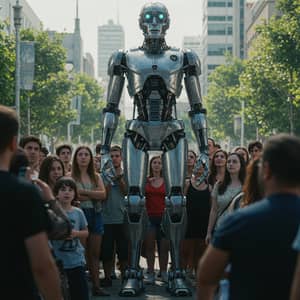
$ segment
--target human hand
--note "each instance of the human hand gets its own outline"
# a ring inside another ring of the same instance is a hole
[[[49,201],[54,199],[55,198],[51,189],[48,184],[41,180],[37,178],[32,182],[37,185],[41,191],[43,197],[45,201]]]
[[[206,245],[209,245],[211,240],[211,234],[207,234],[206,239],[205,237],[205,241]]]

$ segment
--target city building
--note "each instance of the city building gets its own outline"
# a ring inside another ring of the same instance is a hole
[[[280,13],[276,10],[276,0],[255,0],[257,1],[248,3],[248,14],[246,28],[246,47],[247,57],[249,52],[249,51],[253,42],[257,35],[257,33],[256,29],[257,25],[261,25],[268,22],[272,16],[273,16]]]
[[[123,28],[120,24],[114,24],[113,20],[109,20],[107,24],[98,26],[98,76],[107,79],[107,72],[108,62],[110,57],[112,53],[120,49],[124,49],[125,45],[125,36]]]
[[[201,73],[203,73],[202,66],[203,50],[204,52],[202,40],[200,35],[195,35],[197,36],[184,36],[183,38],[182,45],[182,49],[189,49],[194,51],[198,56],[200,60],[201,64]],[[185,89],[183,89],[182,93],[179,99],[177,100],[180,102],[188,102],[188,100]],[[203,75],[201,74],[200,79],[200,83],[202,89],[203,86]]]
[[[114,24],[113,20],[109,20],[107,24],[98,26],[98,41],[97,43],[98,47],[97,51],[98,55],[98,64],[97,62],[98,70],[98,76],[105,90],[105,95],[107,91],[108,81],[108,76],[107,72],[109,59],[114,52],[120,49],[125,49],[125,36],[123,27],[119,24]],[[119,107],[121,111],[121,113],[126,115],[126,111],[130,108],[125,106],[125,90],[124,88],[123,93],[121,98]]]
[[[95,67],[94,60],[91,54],[92,53],[85,53],[85,55],[83,59],[83,72],[90,76],[90,77],[95,78]]]
[[[67,50],[67,63],[69,64],[73,64],[75,72],[79,73],[83,72],[83,43],[81,38],[80,27],[80,20],[78,14],[78,2],[77,0],[76,10],[76,14],[74,32],[72,33],[63,33],[63,45]]]
[[[245,0],[203,0],[202,13],[202,43],[205,50],[202,58],[203,80],[203,95],[207,94],[208,86],[208,76],[216,67],[225,63],[225,53],[227,52],[238,58],[245,58],[245,28],[244,24],[245,18]]]
[[[26,0],[19,0],[19,3],[22,7],[22,23],[21,28],[25,29],[26,28],[32,28],[37,30],[41,29],[42,25],[41,26],[41,21],[29,5]],[[0,21],[4,21],[8,24],[6,28],[7,32],[12,33],[14,29],[14,23],[13,6],[16,5],[16,0],[0,0]]]

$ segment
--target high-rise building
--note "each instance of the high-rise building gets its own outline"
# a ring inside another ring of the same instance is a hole
[[[244,14],[245,10],[245,0],[204,0],[202,10],[203,15],[202,20],[202,41],[205,51],[202,59],[203,69],[203,93],[206,94],[208,87],[208,75],[218,66],[225,63],[225,53],[228,52],[234,56],[241,58],[244,58],[245,44],[245,29],[244,22],[245,18]]]
[[[193,50],[198,56],[200,60],[203,55],[203,48],[201,42],[201,37],[199,36],[184,36],[183,39],[182,45],[182,49],[186,49]],[[177,105],[176,108],[178,118],[183,118],[183,117],[190,109],[190,107],[187,95],[186,90],[184,87],[180,96],[177,101]]]
[[[66,59],[66,68],[70,73],[70,78],[72,78],[72,72],[79,73],[85,72],[84,71],[83,43],[81,36],[80,27],[80,22],[78,8],[78,0],[76,0],[76,13],[75,24],[73,33],[62,33],[62,44],[66,51],[67,56]],[[72,125],[80,125],[81,115],[81,101],[82,97],[78,95],[72,98],[70,107],[77,111],[76,119],[69,122],[68,125],[68,139],[69,141],[72,134]],[[50,37],[55,35],[57,33],[54,31],[47,31]]]
[[[73,64],[75,72],[79,73],[83,72],[83,44],[81,36],[80,27],[80,21],[78,13],[78,2],[76,2],[76,14],[74,32],[72,33],[64,33],[63,36],[63,45],[67,50],[67,63],[72,64]]]
[[[278,0],[256,0],[256,1],[248,4],[248,11],[249,11],[247,20],[246,29],[246,54],[248,54],[249,50],[250,49],[254,39],[256,38],[257,34],[257,33],[256,29],[257,25],[261,25],[265,22],[268,23],[271,17],[276,14],[280,14],[279,13],[276,9],[276,1]]]
[[[108,63],[111,56],[114,52],[120,49],[124,50],[125,46],[125,36],[123,28],[120,24],[114,24],[113,20],[109,20],[107,24],[98,26],[98,64],[97,62],[98,70],[98,76],[100,79],[105,90],[105,95],[107,91],[108,81],[108,76],[107,72],[108,68]],[[125,90],[124,88],[120,102],[119,108],[120,108],[122,114],[126,114],[125,111],[126,110],[125,103]]]
[[[108,62],[110,57],[112,53],[120,49],[124,49],[125,45],[125,38],[124,31],[122,26],[118,24],[114,24],[113,20],[109,20],[107,24],[98,27],[98,76],[104,79],[107,79],[107,72]]]
[[[183,39],[183,49],[188,49],[192,50],[197,54],[200,59],[202,55],[203,48],[201,44],[201,39],[200,35],[198,36],[184,36]]]
[[[183,41],[182,48],[184,49],[188,49],[192,50],[196,53],[200,60],[201,64],[201,72],[202,74],[202,61],[204,54],[204,50],[201,36],[199,35],[197,36],[185,36],[183,37]],[[200,79],[201,89],[203,86],[203,75],[201,74]],[[187,98],[186,93],[184,92],[181,98]]]
[[[27,2],[26,0],[19,0],[19,3],[22,7],[22,23],[21,28],[30,28],[37,29],[37,30],[41,29],[41,21],[33,10]],[[0,20],[5,21],[7,21],[8,25],[5,29],[9,32],[12,33],[14,25],[13,6],[17,5],[16,4],[16,0],[0,0]]]
[[[85,55],[83,59],[83,72],[90,76],[90,77],[94,78],[95,76],[94,60],[91,54],[92,53],[85,53]]]

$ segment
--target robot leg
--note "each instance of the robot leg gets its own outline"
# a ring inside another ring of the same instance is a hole
[[[183,138],[178,141],[177,147],[164,153],[163,160],[163,169],[167,192],[166,201],[166,207],[163,222],[163,228],[167,238],[170,240],[171,264],[171,268],[168,273],[168,284],[167,288],[172,295],[177,296],[191,296],[191,291],[185,281],[185,277],[180,266],[180,255],[179,250],[181,241],[184,237],[186,230],[187,219],[186,210],[186,200],[183,194],[183,189],[185,180],[186,168],[187,145],[186,140]]]
[[[139,295],[144,290],[143,279],[143,274],[142,270],[139,266],[141,247],[141,242],[145,234],[148,222],[148,219],[145,204],[145,198],[142,193],[144,188],[148,159],[148,154],[134,147],[131,139],[126,137],[123,142],[123,158],[125,179],[126,179],[128,186],[128,194],[125,198],[125,205],[126,209],[125,214],[130,244],[130,261],[129,266],[124,275],[122,288],[119,293],[120,296],[129,297],[134,297]]]

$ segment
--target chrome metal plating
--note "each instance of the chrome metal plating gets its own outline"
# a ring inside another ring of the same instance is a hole
[[[124,283],[119,295],[126,296],[136,296],[143,290],[142,273],[138,264],[143,236],[147,225],[144,191],[148,162],[148,151],[160,151],[164,153],[162,157],[164,178],[166,186],[166,207],[163,225],[166,232],[171,241],[171,251],[172,267],[169,272],[168,288],[173,295],[190,295],[190,291],[184,280],[184,275],[180,267],[179,244],[184,235],[186,221],[185,200],[183,189],[186,171],[187,143],[185,138],[183,121],[177,120],[176,111],[176,100],[181,94],[183,77],[191,109],[189,114],[201,155],[198,163],[204,164],[208,169],[207,142],[207,128],[205,112],[202,106],[201,90],[198,77],[201,72],[200,61],[196,54],[188,49],[182,50],[166,46],[165,35],[170,23],[169,12],[162,3],[148,3],[142,8],[139,19],[139,23],[145,38],[142,46],[128,51],[119,50],[113,54],[109,62],[108,73],[110,77],[107,95],[107,105],[103,112],[104,116],[102,141],[103,145],[102,157],[106,159],[106,166],[111,166],[107,161],[110,146],[117,124],[119,112],[119,105],[125,78],[127,78],[129,95],[133,98],[135,107],[133,120],[127,121],[125,137],[123,141],[123,153],[124,173],[127,186],[127,194],[125,198],[126,208],[126,217],[132,251],[130,266],[125,275]]]
[[[183,57],[183,52],[176,48],[172,48],[159,54],[148,53],[144,50],[140,49],[135,49],[131,50],[126,53],[126,63],[127,69],[126,74],[128,81],[128,93],[132,96],[143,90],[146,80],[152,76],[159,76],[163,81],[167,90],[174,94],[177,97],[179,97],[182,89],[182,80],[184,72]]]

